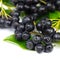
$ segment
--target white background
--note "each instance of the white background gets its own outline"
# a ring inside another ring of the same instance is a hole
[[[57,59],[58,58],[59,59],[60,57],[60,48],[56,47],[55,46],[53,52],[49,53],[43,53],[39,54],[34,51],[33,51],[24,50],[18,46],[15,45],[7,42],[3,41],[3,39],[12,34],[13,34],[13,30],[9,29],[10,30],[6,29],[0,29],[0,59]]]

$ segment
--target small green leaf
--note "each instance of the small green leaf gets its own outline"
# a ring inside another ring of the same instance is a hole
[[[55,11],[55,12],[50,13],[52,12],[49,13],[49,18],[51,19],[55,19],[55,20],[59,18],[60,16],[60,12],[59,11]]]
[[[26,41],[17,41],[17,40],[14,35],[11,35],[9,36],[3,40],[14,44],[15,44],[24,49],[28,49],[26,47]]]

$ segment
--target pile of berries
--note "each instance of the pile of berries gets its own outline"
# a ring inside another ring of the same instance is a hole
[[[38,53],[45,52],[47,53],[52,51],[53,49],[53,44],[52,43],[56,41],[59,41],[60,39],[60,33],[57,33],[53,27],[52,29],[52,22],[48,17],[44,17],[44,15],[48,14],[50,12],[54,12],[56,10],[60,10],[60,0],[43,0],[45,1],[41,0],[11,0],[16,7],[16,9],[12,10],[14,11],[9,14],[13,17],[11,18],[6,19],[4,16],[3,19],[0,15],[0,27],[2,28],[6,27],[4,28],[11,28],[11,27],[15,29],[15,36],[18,41],[26,41],[26,48],[30,50],[34,50],[38,52]],[[21,22],[20,19],[20,15],[23,10],[26,14],[26,15],[22,20]],[[39,22],[35,23],[36,20],[37,22],[37,18],[41,17],[42,17]]]

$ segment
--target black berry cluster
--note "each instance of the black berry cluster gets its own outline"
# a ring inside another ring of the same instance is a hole
[[[24,17],[23,21],[19,23],[19,24],[15,30],[15,36],[18,41],[26,41],[26,46],[28,49],[37,51],[38,53],[45,52],[47,53],[52,51],[53,49],[53,45],[51,44],[55,41],[59,41],[60,39],[60,33],[56,33],[55,29],[54,29],[51,27],[52,23],[48,18],[42,18],[40,22],[38,22],[35,26],[33,21],[30,21],[32,19],[29,19],[29,17]],[[28,22],[27,20],[27,18],[29,20]],[[41,32],[41,33],[40,34],[40,32]],[[32,38],[31,39],[31,37],[32,37]]]
[[[44,0],[46,1],[40,0],[11,0],[16,7],[16,9],[12,10],[14,11],[9,14],[13,17],[11,18],[6,19],[4,16],[3,19],[0,15],[0,27],[2,28],[6,27],[4,28],[11,28],[11,27],[15,29],[15,36],[18,41],[26,41],[26,48],[28,49],[37,51],[38,53],[45,52],[47,53],[52,51],[53,49],[53,44],[51,44],[55,41],[59,41],[60,39],[60,33],[57,33],[53,27],[52,29],[52,21],[49,21],[51,20],[47,17],[45,17],[43,16],[45,15],[50,12],[54,12],[56,10],[60,10],[60,0]],[[23,10],[27,15],[28,16],[25,16],[22,20],[21,22],[20,19],[20,15]],[[41,18],[39,22],[35,23],[36,20],[37,22],[37,18],[41,17],[42,15],[43,17]]]

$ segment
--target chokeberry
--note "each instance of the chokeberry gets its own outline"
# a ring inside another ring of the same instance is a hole
[[[24,9],[24,4],[20,3],[21,4],[17,4],[16,7],[19,11],[23,11]]]
[[[36,27],[38,31],[42,31],[42,25],[39,21],[36,25]]]
[[[25,30],[29,32],[33,31],[34,29],[34,24],[32,23],[27,23],[25,26]]]
[[[47,44],[44,49],[45,50],[43,51],[47,53],[52,52],[53,48],[53,45],[51,44]]]
[[[36,13],[37,11],[37,7],[33,5],[30,6],[30,10],[32,13]]]
[[[56,0],[55,5],[56,5],[56,9],[60,10],[60,0]]]
[[[38,15],[38,13],[33,13],[33,14],[29,16],[32,20],[33,21],[35,21],[37,19]]]
[[[42,27],[48,28],[51,27],[52,23],[48,18],[42,18],[41,21]]]
[[[43,33],[44,34],[52,37],[55,33],[56,32],[55,29],[51,28],[48,28],[44,30]]]
[[[39,0],[32,0],[33,5],[34,4],[38,4],[39,2]]]
[[[55,11],[55,5],[51,3],[47,3],[47,5],[46,6],[48,11]]]
[[[53,39],[56,41],[60,40],[60,33],[56,33],[53,35]]]
[[[27,49],[32,50],[34,49],[34,45],[32,41],[30,40],[29,39],[26,43],[26,45]]]
[[[26,31],[22,33],[22,38],[23,40],[27,40],[30,39],[30,35],[31,36],[29,32]]]
[[[11,12],[11,16],[19,17],[19,13],[17,12]]]
[[[20,22],[16,29],[16,30],[21,32],[25,31],[25,27],[23,23],[21,22]]]
[[[35,47],[35,51],[37,51],[39,53],[43,52],[44,48],[42,44],[37,44]]]
[[[20,32],[16,30],[15,31],[15,37],[18,41],[22,40],[22,32]]]
[[[25,16],[27,17],[24,17],[22,21],[24,24],[32,22],[32,18],[31,20],[29,16]]]
[[[3,28],[4,26],[4,24],[5,20],[1,18],[0,19],[0,27]]]
[[[36,35],[34,36],[33,36],[32,40],[34,44],[37,44],[41,42],[42,40],[42,39],[40,35]]]
[[[25,11],[29,11],[30,7],[29,5],[25,4],[24,7]]]
[[[49,44],[52,43],[52,39],[48,36],[44,36],[43,41],[45,44]]]
[[[13,23],[14,22],[19,22],[19,18],[14,16],[12,18]]]
[[[42,6],[42,4],[38,9],[38,13],[41,15],[46,13],[47,11],[46,6]]]
[[[19,26],[19,22],[13,22],[12,24],[12,28],[18,29],[16,28]]]
[[[12,23],[12,20],[7,20],[6,18],[4,25],[6,28],[11,27]]]

